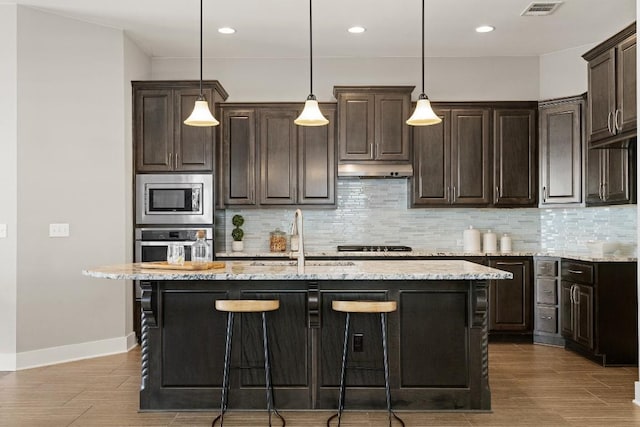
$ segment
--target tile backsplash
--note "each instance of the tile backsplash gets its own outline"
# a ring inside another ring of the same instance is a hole
[[[509,233],[512,238],[514,251],[534,251],[538,250],[587,252],[584,242],[588,240],[612,240],[622,242],[630,253],[635,255],[637,214],[635,205],[609,207],[554,209],[523,208],[513,209],[473,208],[409,209],[407,200],[409,183],[402,179],[339,179],[337,187],[337,209],[303,208],[305,249],[311,252],[334,251],[339,244],[370,244],[407,245],[415,249],[451,251],[462,250],[462,232],[471,225],[483,232],[490,229],[498,234]],[[226,250],[231,251],[231,219],[236,213],[245,216],[244,252],[269,252],[269,232],[277,228],[290,233],[295,208],[271,208],[266,209],[228,209],[217,214],[218,223],[225,222],[224,238]]]

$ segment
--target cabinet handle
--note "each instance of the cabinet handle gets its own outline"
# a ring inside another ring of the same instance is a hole
[[[447,201],[450,201],[451,193],[451,187],[449,186],[447,186],[446,191],[446,195],[445,197]]]
[[[602,201],[607,201],[607,193],[606,188],[607,184],[608,183],[604,182],[602,184]]]
[[[497,262],[496,265],[514,266],[515,265],[522,265],[522,263],[520,262]]]
[[[499,198],[500,194],[500,191],[499,186],[496,186],[496,199]]]
[[[612,129],[612,121],[613,113],[611,112],[608,113],[607,124],[608,130],[610,134],[614,134],[613,130]]]
[[[373,159],[375,158],[374,153],[374,143],[372,143],[374,142],[370,143],[370,158]]]
[[[455,203],[456,199],[456,187],[455,185],[452,187],[453,191],[453,196],[452,194],[453,203]]]
[[[569,269],[568,270],[569,273],[578,274],[583,274],[584,272],[579,270],[575,270]]]
[[[543,293],[550,294],[554,291],[551,290],[543,290]]]
[[[570,290],[570,302],[573,306],[574,302],[574,289],[575,285],[571,285]]]
[[[578,305],[580,304],[579,297],[579,290],[577,285],[574,285],[574,293],[575,293],[574,298],[574,302],[577,306]]]
[[[554,318],[550,316],[540,316],[540,319],[547,320],[551,320]]]
[[[603,200],[603,186],[602,181],[599,185],[599,199],[602,200]]]
[[[178,169],[179,159],[179,153],[176,153],[175,158],[175,169]]]
[[[622,129],[622,110],[620,109],[616,109],[614,122],[615,120],[615,125],[616,133],[621,131]]]
[[[169,158],[168,165],[171,169],[172,167],[172,162],[173,158],[172,157],[172,153],[169,153]]]
[[[545,185],[543,188],[543,203],[546,203],[547,195],[547,190]]]

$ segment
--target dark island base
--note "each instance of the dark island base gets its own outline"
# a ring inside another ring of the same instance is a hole
[[[399,410],[491,410],[491,402],[488,382],[487,325],[487,286],[485,281],[318,281],[177,281],[143,282],[142,315],[142,383],[140,397],[140,410],[214,410],[219,407],[225,337],[226,316],[213,308],[215,299],[280,299],[280,310],[268,314],[275,402],[279,409],[333,409],[337,406],[339,378],[344,328],[344,314],[331,310],[331,301],[337,299],[397,300],[399,309],[388,317],[389,357],[393,408]],[[378,315],[354,314],[352,318],[350,362],[369,369],[351,369],[347,375],[346,409],[385,409],[380,322]],[[258,314],[244,314],[235,318],[232,358],[230,409],[262,409],[266,407],[262,363],[261,322]],[[353,334],[362,334],[362,351],[353,351]]]

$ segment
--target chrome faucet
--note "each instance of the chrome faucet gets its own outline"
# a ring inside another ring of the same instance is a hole
[[[291,236],[292,248],[290,255],[291,258],[297,258],[297,266],[298,274],[304,274],[305,260],[304,249],[303,226],[303,215],[301,209],[296,209],[294,216],[294,220],[292,226]],[[293,243],[295,239],[293,238],[297,238],[298,242],[297,250],[294,250],[294,246]]]

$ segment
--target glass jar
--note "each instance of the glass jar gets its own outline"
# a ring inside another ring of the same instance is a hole
[[[207,264],[209,260],[209,246],[205,239],[205,234],[204,230],[198,230],[196,234],[196,242],[193,243],[191,247],[191,258],[193,266],[203,266]]]
[[[278,228],[270,233],[270,252],[285,252],[287,247],[287,241],[286,234]]]

